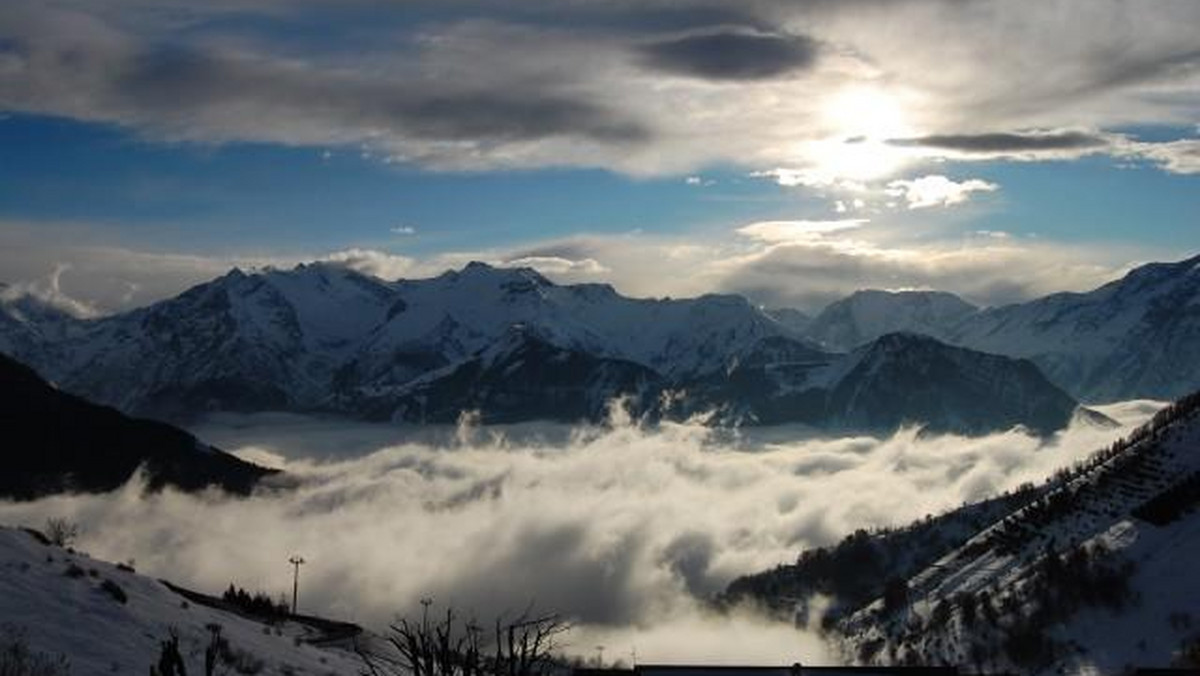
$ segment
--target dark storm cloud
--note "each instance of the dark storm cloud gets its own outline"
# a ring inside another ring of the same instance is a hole
[[[0,107],[116,122],[174,138],[201,140],[262,140],[292,143],[336,143],[372,138],[491,144],[568,137],[615,143],[647,139],[650,134],[646,125],[571,88],[569,78],[528,78],[506,71],[497,64],[478,63],[470,77],[429,77],[419,60],[400,60],[385,67],[349,68],[222,45],[175,43],[144,39],[78,13],[54,12],[19,4],[13,12],[0,11],[0,97]]]
[[[1100,148],[1110,145],[1110,140],[1104,136],[1082,132],[1071,131],[1050,133],[1000,133],[931,135],[911,138],[891,139],[887,142],[897,146],[932,148],[970,153],[993,153],[1059,151],[1074,151]]]
[[[265,112],[276,110],[283,116],[300,116],[326,120],[343,127],[373,126],[401,133],[442,140],[528,140],[554,136],[576,136],[609,141],[639,140],[649,135],[644,127],[588,100],[530,86],[525,89],[457,91],[440,82],[423,87],[384,79],[370,79],[347,73],[324,71],[296,64],[251,57],[226,56],[199,51],[174,48],[145,50],[113,84],[121,100],[131,102],[137,109],[187,116],[206,111],[216,114],[228,106],[256,106]]]
[[[1189,75],[1200,69],[1200,50],[1194,43],[1185,47],[1165,48],[1139,57],[1132,57],[1120,50],[1104,50],[1093,55],[1092,61],[1095,70],[1091,78],[1076,85],[1075,89],[1081,93],[1107,90]]]
[[[720,80],[750,80],[776,77],[795,70],[806,69],[814,64],[819,50],[816,41],[803,36],[779,35],[727,30],[668,39],[645,45],[640,48],[644,63],[659,70],[701,78]]]

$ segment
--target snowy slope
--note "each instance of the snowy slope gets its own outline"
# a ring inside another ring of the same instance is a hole
[[[801,334],[805,333],[813,320],[811,316],[793,308],[776,308],[765,310],[766,314],[790,329]]]
[[[962,320],[978,311],[976,307],[950,293],[929,291],[908,291],[894,292],[875,290],[863,290],[830,304],[808,325],[806,332],[811,338],[834,349],[849,350],[886,334],[901,331],[918,332],[944,340]]]
[[[0,352],[24,361],[50,362],[60,360],[62,356],[55,348],[56,344],[62,342],[83,323],[80,319],[49,303],[13,287],[0,283]]]
[[[1040,497],[1005,516],[911,578],[902,602],[875,601],[842,624],[849,658],[872,662],[934,662],[973,663],[990,669],[1042,673],[1099,669],[1099,673],[1115,673],[1128,664],[1166,666],[1184,641],[1195,638],[1200,628],[1184,617],[1200,607],[1200,583],[1194,574],[1200,558],[1200,397],[1193,396],[1163,411],[1153,421],[1113,447],[1101,450],[1089,461],[1052,479]]]
[[[308,371],[303,334],[294,308],[286,301],[285,297],[262,277],[235,270],[225,276],[150,307],[96,321],[62,347],[70,358],[56,365],[33,364],[68,390],[132,413],[169,417],[181,408],[205,409],[210,401],[220,401],[221,407],[235,410],[280,407],[308,400],[319,391],[321,377]]]
[[[9,309],[0,304],[0,352],[11,355],[22,360],[46,360],[44,353],[48,348],[46,340],[36,328],[31,326],[14,313],[10,313]]]
[[[1200,348],[1200,256],[1177,263],[1157,263],[1139,267],[1121,279],[1087,293],[1061,293],[1027,303],[986,310],[969,318],[948,337],[954,342],[976,349],[1033,359],[1052,380],[1085,401],[1110,401],[1143,397],[1173,399],[1200,387],[1200,362],[1193,357]]]
[[[0,618],[23,634],[29,649],[68,657],[72,674],[145,674],[159,656],[159,644],[173,627],[179,633],[181,651],[190,673],[203,673],[204,651],[210,640],[209,625],[218,624],[232,651],[248,669],[261,661],[260,675],[305,674],[360,674],[361,661],[346,648],[313,646],[305,640],[318,636],[316,628],[291,621],[272,627],[246,617],[189,602],[158,581],[84,555],[41,543],[25,531],[0,527]],[[124,603],[101,588],[109,580],[127,596]]]

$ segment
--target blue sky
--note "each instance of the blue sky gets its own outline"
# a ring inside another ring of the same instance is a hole
[[[412,3],[220,0],[198,8],[171,0],[15,0],[0,9],[0,245],[0,279],[43,293],[69,295],[98,313],[151,302],[231,267],[333,260],[388,277],[425,275],[472,260],[531,265],[563,281],[609,281],[636,295],[684,295],[714,291],[743,292],[759,302],[813,308],[857,287],[945,288],[982,303],[1007,302],[1061,289],[1088,289],[1145,260],[1183,257],[1200,251],[1200,42],[1194,32],[1200,9],[1188,2],[934,0],[724,3],[707,0],[566,6],[532,0],[501,3]]]
[[[267,144],[156,143],[113,125],[37,115],[14,114],[0,120],[0,142],[6,160],[0,167],[0,218],[25,221],[94,222],[118,241],[215,253],[244,248],[312,253],[348,247],[367,247],[416,254],[510,245],[583,232],[599,234],[644,230],[664,234],[728,228],[755,221],[834,218],[826,191],[781,186],[732,168],[712,168],[683,176],[637,178],[599,169],[564,169],[446,172],[393,164],[353,148],[293,148]],[[1147,165],[1123,166],[1103,157],[1049,162],[988,162],[955,171],[1004,186],[992,207],[950,227],[1032,234],[1067,241],[1111,240],[1200,251],[1200,180],[1193,176],[1169,174]],[[1173,138],[1188,134],[1186,129],[1152,130]],[[688,185],[689,175],[712,185]],[[945,214],[924,214],[932,222]]]
[[[0,217],[17,220],[94,221],[120,239],[215,252],[241,247],[257,249],[282,247],[311,252],[359,245],[423,253],[482,246],[501,246],[578,232],[617,233],[640,229],[673,234],[696,228],[718,228],[750,221],[793,217],[806,211],[817,217],[829,208],[826,201],[730,170],[703,173],[716,186],[689,186],[683,176],[633,178],[600,169],[556,169],[458,172],[424,171],[344,148],[292,148],[263,144],[234,143],[220,146],[152,143],[114,126],[38,116],[14,115],[0,121],[0,141],[7,159],[0,167]],[[416,232],[400,235],[391,230],[408,227]]]

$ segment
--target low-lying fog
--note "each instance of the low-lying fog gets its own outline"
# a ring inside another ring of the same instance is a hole
[[[143,497],[135,485],[109,495],[57,497],[22,504],[0,503],[0,523],[38,525],[50,516],[66,516],[83,526],[80,548],[106,560],[136,560],[139,571],[215,593],[232,583],[278,595],[291,590],[290,554],[302,554],[300,609],[380,626],[398,613],[411,614],[425,596],[487,618],[530,604],[569,615],[580,622],[570,639],[574,652],[591,656],[603,644],[607,659],[626,658],[635,647],[641,661],[820,663],[828,658],[814,635],[747,616],[710,618],[695,599],[721,590],[733,577],[793,560],[803,548],[832,543],[857,528],[899,525],[1045,477],[1125,433],[1159,408],[1155,402],[1131,402],[1102,409],[1123,424],[1118,430],[1079,425],[1045,442],[1016,431],[982,438],[924,437],[905,430],[889,438],[816,438],[783,428],[729,434],[691,425],[667,425],[649,430],[628,424],[589,428],[531,426],[421,430],[288,415],[215,416],[194,429],[202,438],[248,459],[282,468],[300,483],[296,489],[243,499],[166,493]]]

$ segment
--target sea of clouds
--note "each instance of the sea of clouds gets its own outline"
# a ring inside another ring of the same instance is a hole
[[[301,570],[301,610],[382,626],[398,614],[412,614],[426,597],[484,619],[528,606],[561,612],[578,622],[569,640],[572,652],[591,656],[603,644],[606,657],[652,661],[816,663],[828,658],[816,634],[742,612],[722,618],[705,611],[702,601],[737,576],[792,561],[805,548],[830,544],[856,529],[899,525],[1039,479],[1086,456],[1148,418],[1161,404],[1139,400],[1102,409],[1122,424],[1117,430],[1081,423],[1047,440],[1014,431],[984,437],[928,436],[906,429],[886,438],[823,438],[790,427],[732,432],[681,423],[648,428],[623,420],[596,427],[524,426],[493,428],[414,429],[283,414],[213,416],[195,429],[204,439],[248,459],[284,469],[291,486],[238,500],[213,493],[190,495],[169,491],[147,496],[136,483],[108,495],[52,497],[28,503],[0,503],[0,523],[37,525],[55,515],[81,524],[80,548],[104,560],[135,560],[139,571],[214,593],[232,583],[278,595],[291,590],[290,554],[299,553],[308,561]]]

